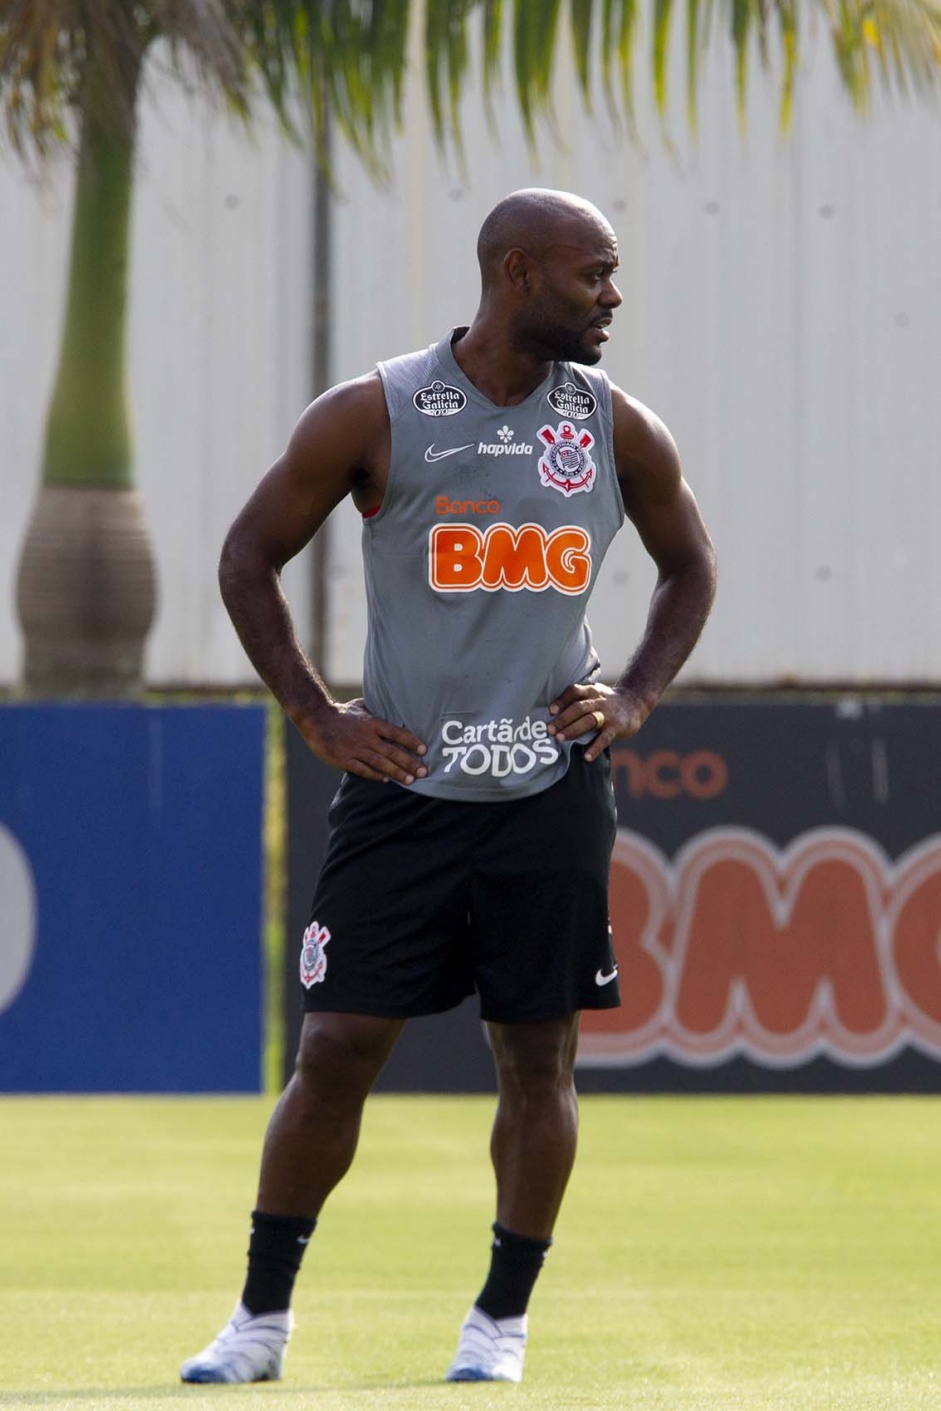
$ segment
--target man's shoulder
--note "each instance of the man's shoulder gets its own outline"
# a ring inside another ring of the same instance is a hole
[[[395,418],[400,411],[410,405],[428,417],[447,416],[463,408],[466,403],[464,391],[455,383],[447,351],[449,336],[426,348],[397,356],[379,363],[377,370],[380,376],[391,416]]]
[[[660,441],[665,436],[669,437],[669,431],[662,419],[650,407],[612,382],[610,386],[615,425],[622,436],[641,441],[649,440]]]
[[[357,377],[336,383],[318,397],[305,411],[304,416],[318,421],[324,414],[345,419],[384,414],[382,383],[377,368],[369,372]]]
[[[304,453],[318,447],[322,449],[336,441],[352,448],[361,447],[388,427],[388,416],[381,382],[377,370],[361,376],[335,384],[308,405],[298,420],[291,438],[290,448]]]

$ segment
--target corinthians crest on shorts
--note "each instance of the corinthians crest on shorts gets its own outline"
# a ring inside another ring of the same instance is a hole
[[[539,474],[542,485],[554,488],[567,497],[573,493],[592,490],[596,475],[596,468],[589,454],[595,438],[586,428],[576,430],[571,422],[563,421],[555,428],[545,424],[537,433],[547,448],[539,462]]]
[[[327,927],[321,927],[314,919],[303,934],[300,962],[300,976],[302,984],[307,989],[324,980],[327,967],[327,959],[324,948],[332,937]]]

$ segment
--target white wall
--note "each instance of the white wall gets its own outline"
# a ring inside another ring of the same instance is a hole
[[[737,130],[729,55],[717,50],[704,75],[699,140],[689,141],[678,102],[672,155],[664,146],[642,81],[638,97],[640,145],[584,118],[569,73],[559,77],[560,138],[546,137],[534,166],[509,101],[500,106],[500,141],[489,139],[477,100],[465,102],[466,170],[439,161],[413,90],[389,188],[378,192],[347,153],[340,156],[336,234],[334,376],[354,376],[382,357],[429,343],[472,314],[476,303],[475,238],[482,216],[508,189],[535,183],[578,190],[609,213],[621,241],[623,301],[603,361],[612,378],[660,412],[673,431],[721,555],[717,610],[683,678],[688,682],[941,681],[941,560],[933,547],[941,529],[941,401],[935,389],[941,342],[941,131],[934,109],[880,102],[872,119],[860,121],[838,91],[832,61],[821,39],[804,64],[791,139],[780,138],[774,101],[762,80],[753,83],[747,140]],[[153,682],[233,683],[252,679],[215,589],[215,558],[226,524],[281,445],[309,395],[311,178],[307,161],[270,130],[249,145],[237,130],[170,91],[145,110],[135,213],[130,354],[141,484],[153,528],[161,580],[161,609],[148,660]],[[15,558],[34,486],[61,311],[69,189],[66,167],[43,193],[27,185],[10,158],[2,160],[0,179],[0,684],[16,679],[20,648],[11,605]],[[652,579],[649,565],[628,528],[615,544],[590,614],[606,669],[616,672],[642,625]],[[364,622],[357,516],[348,505],[335,517],[330,558],[330,676],[354,682],[359,674]],[[302,635],[307,629],[306,562],[288,571]]]

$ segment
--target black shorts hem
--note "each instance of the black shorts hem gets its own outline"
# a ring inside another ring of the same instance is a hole
[[[458,1007],[473,992],[469,992],[456,998],[436,1005],[404,1006],[386,1006],[369,1003],[352,1003],[308,1004],[306,996],[302,998],[301,1010],[305,1014],[332,1013],[348,1014],[363,1017],[371,1017],[406,1020],[447,1013]]]
[[[593,1002],[575,1002],[569,1007],[561,1008],[554,1006],[547,1010],[542,1009],[511,1015],[494,1013],[492,1006],[481,1005],[481,1018],[482,1022],[507,1024],[520,1023],[538,1023],[567,1018],[572,1014],[584,1012],[594,1012],[619,1008],[622,1000],[616,995],[602,1002],[597,1002],[592,995]]]

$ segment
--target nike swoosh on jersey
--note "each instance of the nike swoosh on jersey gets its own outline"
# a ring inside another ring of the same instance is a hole
[[[434,443],[425,449],[424,459],[428,462],[434,462],[457,453],[464,450],[472,448],[475,443],[469,443],[466,445],[439,451],[434,451]]]
[[[618,969],[616,966],[609,974],[604,975],[600,968],[597,970],[595,976],[595,984],[600,987],[608,984],[616,978],[618,974]]]

